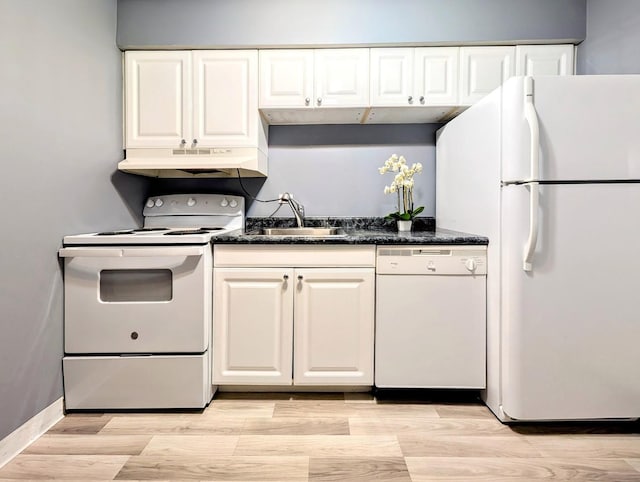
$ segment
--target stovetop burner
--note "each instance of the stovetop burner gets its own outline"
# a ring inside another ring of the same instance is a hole
[[[223,230],[223,227],[204,227],[182,228],[154,227],[143,227],[143,228],[108,231],[96,233],[95,236],[104,236],[131,235],[150,233],[153,233],[161,231],[167,231],[163,234],[168,236],[173,235],[205,234],[210,232]]]
[[[144,228],[140,228],[132,230],[133,233],[144,232],[164,231],[168,230],[170,228],[162,227],[142,227]]]
[[[115,231],[110,231],[100,232],[95,235],[97,236],[111,236],[116,235],[131,234],[135,231],[133,230],[119,230]]]
[[[184,235],[203,234],[207,234],[211,231],[203,229],[186,229],[184,230],[177,230],[164,233],[165,236],[170,235],[177,235],[179,236]]]

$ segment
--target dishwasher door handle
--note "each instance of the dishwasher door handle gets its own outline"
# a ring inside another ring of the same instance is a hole
[[[451,256],[452,252],[451,250],[440,250],[424,249],[421,249],[417,250],[413,250],[412,256]]]

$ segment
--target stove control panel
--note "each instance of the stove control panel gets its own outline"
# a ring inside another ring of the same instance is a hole
[[[244,198],[239,196],[216,194],[173,194],[167,195],[153,196],[149,197],[142,212],[145,217],[152,216],[193,215],[206,216],[211,215],[244,216]]]

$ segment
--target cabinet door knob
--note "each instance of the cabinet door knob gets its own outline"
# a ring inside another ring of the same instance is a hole
[[[424,104],[425,102],[425,97],[423,96],[421,96],[419,100],[421,104]]]
[[[318,97],[317,101],[317,105],[321,105],[322,103],[322,98],[320,97]]]
[[[411,104],[413,103],[413,98],[412,96],[408,96],[408,103]]]
[[[193,139],[193,145],[197,145],[198,141],[197,139]]]
[[[307,105],[307,107],[310,103],[310,99],[308,96],[305,100],[305,105]]]
[[[180,146],[184,146],[186,144],[186,140],[184,139],[182,139],[180,144],[182,145]]]
[[[288,274],[284,274],[283,276],[283,280],[285,280],[285,281],[289,279],[289,275]]]
[[[303,275],[299,275],[298,274],[297,279],[301,281],[302,279],[303,281]]]

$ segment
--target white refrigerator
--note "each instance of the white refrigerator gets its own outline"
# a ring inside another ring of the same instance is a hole
[[[611,76],[515,77],[437,131],[436,219],[438,227],[489,236],[487,288],[487,386],[483,396],[489,408],[502,421],[606,419],[640,418],[640,75]]]

